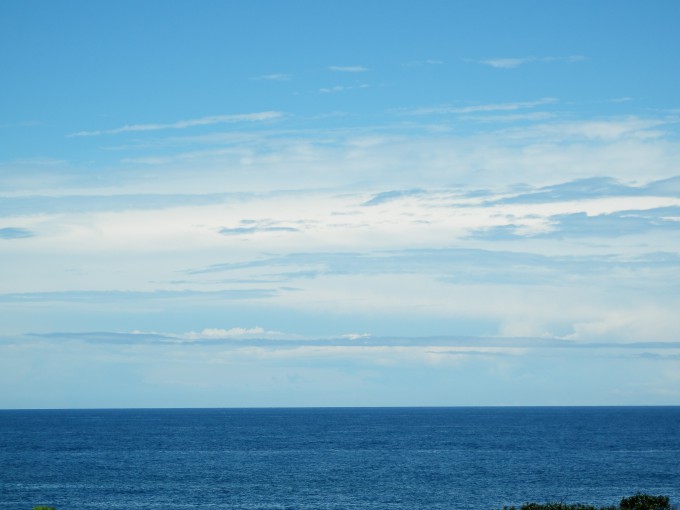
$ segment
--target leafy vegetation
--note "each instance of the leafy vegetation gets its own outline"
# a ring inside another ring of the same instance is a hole
[[[597,508],[591,505],[558,503],[547,503],[543,504],[533,503],[527,503],[522,505],[519,510],[676,510],[670,503],[669,497],[665,496],[656,496],[640,493],[636,493],[635,495],[621,500],[619,507],[613,506]],[[518,510],[515,506],[511,507],[504,507],[504,510]]]
[[[638,493],[631,497],[622,499],[620,506],[620,510],[671,510],[669,498],[665,496],[654,496]]]
[[[510,507],[504,506],[503,510],[677,510],[676,507],[670,505],[669,497],[665,496],[654,496],[642,493],[637,493],[633,496],[622,499],[618,507],[614,506],[602,507],[598,508],[594,506],[581,504],[549,503],[542,504],[534,503],[525,503],[518,509],[514,506]],[[32,510],[56,510],[54,506],[34,506]]]

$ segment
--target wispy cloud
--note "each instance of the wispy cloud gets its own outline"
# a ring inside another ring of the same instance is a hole
[[[185,206],[198,206],[224,203],[231,200],[240,200],[244,198],[244,194],[233,193],[195,194],[152,194],[110,195],[103,195],[31,196],[3,197],[0,201],[0,216],[9,217],[42,214],[76,214],[85,215],[98,212],[112,212],[124,210],[149,210],[168,209]]]
[[[479,123],[511,123],[532,122],[543,121],[555,118],[557,114],[543,111],[534,111],[525,113],[488,115],[484,114],[480,115],[466,115],[461,117],[461,119]]]
[[[359,73],[368,71],[367,67],[357,65],[355,66],[329,66],[328,69],[332,71],[340,72],[353,73]]]
[[[675,206],[646,210],[637,210],[623,211],[607,214],[589,215],[583,212],[553,215],[548,218],[549,226],[547,230],[541,231],[530,231],[525,225],[511,224],[497,226],[475,233],[470,237],[480,239],[519,239],[523,237],[548,237],[562,240],[571,238],[596,237],[602,240],[608,238],[628,236],[654,231],[680,232],[680,207]]]
[[[444,61],[436,59],[428,59],[424,60],[421,60],[408,62],[403,64],[403,66],[410,67],[429,65],[443,65]]]
[[[117,134],[127,132],[136,132],[151,131],[171,129],[183,129],[193,127],[227,123],[244,122],[251,122],[266,121],[281,118],[284,114],[278,111],[266,111],[254,113],[242,114],[221,115],[209,116],[193,119],[177,121],[172,123],[152,124],[140,124],[126,125],[118,128],[107,130],[81,131],[68,135],[72,137],[96,136],[110,134]]]
[[[571,55],[573,56],[559,57],[554,56],[540,57],[531,56],[527,57],[505,58],[494,58],[483,60],[477,60],[476,62],[496,68],[505,69],[509,69],[516,68],[524,64],[533,63],[565,62],[569,63],[581,61],[585,60],[585,57],[578,55]]]
[[[240,339],[253,338],[262,339],[266,338],[273,339],[277,339],[297,337],[297,335],[291,335],[278,331],[268,331],[261,327],[257,326],[252,328],[234,327],[228,329],[218,328],[205,328],[199,332],[193,331],[179,335],[172,335],[182,338],[193,340],[230,339]]]
[[[361,84],[354,86],[344,86],[338,85],[331,87],[326,87],[319,89],[319,93],[333,93],[346,91],[350,90],[370,88],[368,84]]]
[[[66,161],[61,159],[40,157],[35,157],[33,158],[21,158],[3,162],[0,163],[0,168],[8,166],[24,167],[53,167],[65,165]]]
[[[221,300],[262,299],[275,296],[277,291],[273,289],[227,289],[225,290],[205,292],[188,290],[178,291],[172,291],[162,290],[149,292],[137,291],[92,291],[88,290],[78,291],[44,292],[6,293],[0,293],[0,303],[25,303],[56,302],[85,303],[119,302],[130,303],[152,300],[161,300],[217,298]]]
[[[4,228],[0,228],[0,239],[15,239],[32,237],[34,236],[33,232],[27,229],[22,228],[10,227],[6,227]]]
[[[588,120],[544,123],[521,129],[514,129],[510,136],[527,139],[538,137],[547,139],[552,138],[563,143],[570,139],[583,139],[609,141],[625,139],[650,140],[656,138],[663,138],[665,133],[660,127],[670,124],[675,123],[675,119],[651,118],[643,118],[634,116],[617,117]]]
[[[674,186],[680,185],[680,178],[676,178],[654,181],[642,186],[632,186],[608,177],[591,177],[593,178],[579,179],[537,188],[520,194],[502,198],[492,203],[498,204],[503,203],[551,203],[571,201],[580,201],[608,197],[634,197],[655,196],[659,197],[668,196],[673,197],[679,195]]]
[[[636,400],[616,398],[616,404],[668,404],[668,394],[677,397],[679,345],[673,342],[640,345],[631,343],[616,344],[536,338],[466,338],[452,339],[427,337],[296,341],[268,339],[179,340],[171,335],[96,332],[90,333],[51,333],[0,338],[4,377],[16,391],[2,393],[4,408],[27,407],[25,394],[32,397],[33,407],[67,407],[69,402],[58,398],[86,398],[89,407],[115,406],[121,400],[112,400],[110,395],[142,395],[134,402],[139,407],[152,407],[163,403],[168,407],[224,407],[225,402],[235,406],[280,406],[283,398],[297,406],[404,405],[404,400],[395,400],[389,391],[405,395],[415,394],[407,405],[437,405],[452,405],[449,388],[470,387],[454,403],[462,405],[573,404],[575,398],[592,405],[608,402],[624,388],[646,388],[650,381],[655,382],[650,395],[635,393]],[[592,378],[577,386],[560,387],[557,382],[567,380],[576,372],[597,375],[605,387],[592,384]],[[42,362],[41,370],[31,370],[37,360]],[[88,374],[87,383],[73,374]],[[549,396],[542,398],[538,392],[549,389]],[[418,381],[418,391],[413,392],[413,381]],[[43,400],[35,400],[32,394],[42,395]],[[653,392],[656,388],[664,391],[659,396]],[[583,328],[600,326],[586,323]]]
[[[58,340],[78,340],[98,344],[147,344],[151,345],[168,344],[191,344],[224,343],[238,340],[241,346],[254,345],[270,345],[262,341],[275,340],[280,342],[272,342],[273,346],[281,345],[280,340],[286,340],[293,341],[303,339],[300,335],[268,330],[258,326],[249,328],[239,327],[232,327],[228,329],[220,328],[205,328],[200,331],[192,331],[181,333],[134,330],[130,332],[108,331],[30,333],[27,336]],[[247,339],[251,343],[246,343]]]
[[[0,129],[19,127],[37,127],[46,125],[43,122],[35,120],[26,120],[28,121],[23,121],[15,123],[6,123],[0,124]]]
[[[499,59],[494,59],[479,61],[481,63],[496,68],[500,68],[507,69],[519,67],[521,65],[534,60],[533,58],[497,58]]]
[[[547,97],[533,101],[529,101],[505,103],[498,103],[463,106],[454,106],[446,105],[435,107],[419,108],[405,112],[404,113],[411,115],[450,114],[462,114],[509,111],[515,111],[525,109],[529,109],[545,105],[554,104],[559,101],[554,98]]]
[[[406,197],[412,196],[416,196],[425,193],[424,189],[414,188],[415,189],[403,190],[395,190],[377,193],[370,200],[366,201],[361,205],[366,206],[371,206],[385,203],[390,201],[395,200]]]
[[[325,337],[307,337],[300,334],[266,330],[257,326],[252,328],[233,327],[229,329],[206,328],[199,332],[191,331],[183,333],[146,331],[114,332],[108,331],[29,333],[25,337],[14,340],[26,342],[30,337],[57,340],[75,340],[103,344],[193,344],[199,346],[210,344],[229,344],[237,348],[257,347],[272,350],[296,348],[312,348],[318,354],[324,349],[345,348],[357,349],[355,354],[368,353],[377,348],[407,349],[416,348],[443,354],[503,354],[526,355],[532,351],[553,350],[578,351],[614,350],[635,351],[656,351],[660,353],[680,350],[680,341],[624,342],[604,342],[592,341],[574,342],[572,337],[481,337],[459,336],[377,336],[366,333],[351,333]],[[327,354],[334,355],[333,350]]]
[[[293,77],[289,74],[283,73],[272,73],[274,74],[270,74],[259,76],[255,79],[261,80],[270,81],[287,81],[291,79]]]
[[[219,229],[219,233],[223,235],[249,235],[259,233],[286,232],[299,232],[298,228],[287,225],[283,225],[275,221],[266,220],[262,221],[252,220],[241,220],[237,226],[231,227],[223,227]]]

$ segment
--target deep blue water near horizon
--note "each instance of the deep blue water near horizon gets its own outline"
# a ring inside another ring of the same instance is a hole
[[[530,501],[558,501],[610,505],[638,491],[670,496],[672,503],[680,504],[680,407],[534,408],[330,408],[308,409],[172,409],[0,411],[0,510],[32,509],[35,504],[50,504],[61,510],[110,509],[293,509],[490,510]]]

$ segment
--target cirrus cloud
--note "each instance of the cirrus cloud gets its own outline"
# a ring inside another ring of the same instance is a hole
[[[124,133],[129,132],[151,131],[171,129],[183,129],[193,127],[226,123],[268,121],[280,118],[284,115],[281,111],[264,111],[255,113],[222,115],[215,115],[192,119],[178,121],[170,123],[138,124],[129,125],[107,130],[81,131],[70,134],[69,137],[82,137]]]

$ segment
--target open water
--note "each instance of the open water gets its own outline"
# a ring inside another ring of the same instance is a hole
[[[0,411],[0,510],[31,510],[35,504],[51,504],[59,510],[111,509],[287,509],[492,510],[529,501],[585,502],[600,505],[614,504],[638,491],[671,496],[672,503],[680,504],[680,407],[601,408],[415,408],[82,410]]]

